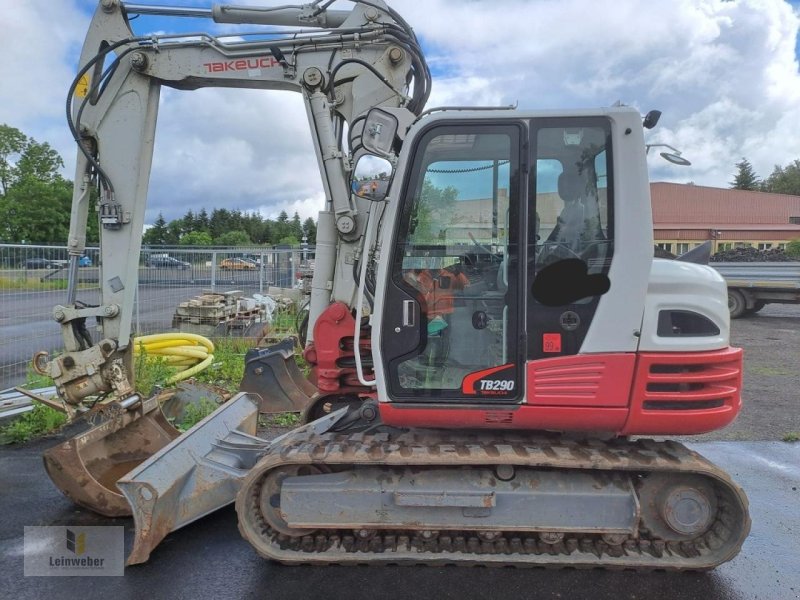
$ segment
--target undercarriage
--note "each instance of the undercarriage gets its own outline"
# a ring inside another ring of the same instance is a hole
[[[296,432],[269,449],[244,480],[236,501],[240,531],[262,556],[287,564],[394,564],[530,566],[683,570],[707,570],[736,556],[750,529],[746,495],[726,474],[699,455],[676,442],[567,440],[555,436],[407,430],[353,434]]]

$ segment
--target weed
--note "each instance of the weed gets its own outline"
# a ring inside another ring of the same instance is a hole
[[[300,422],[300,415],[296,413],[287,412],[285,413],[281,413],[270,415],[262,415],[259,419],[259,425],[262,427],[292,427],[297,426]]]
[[[232,338],[226,338],[215,341],[214,360],[208,368],[198,374],[196,378],[200,381],[217,385],[233,392],[237,391],[244,374],[244,357],[248,349],[252,347],[251,340]]]
[[[166,386],[166,381],[174,372],[168,365],[165,358],[160,356],[150,356],[143,350],[136,356],[135,365],[135,384],[137,391],[145,397],[149,397],[152,393],[155,386]]]
[[[271,326],[271,331],[278,333],[289,332],[296,332],[296,310],[292,308],[280,308],[273,314],[273,318]]]
[[[24,414],[8,425],[0,429],[0,441],[5,444],[22,443],[41,435],[55,431],[65,424],[67,418],[65,414],[43,404],[34,401],[32,410]]]
[[[783,436],[782,441],[787,442],[796,442],[800,441],[800,432],[788,432]]]
[[[178,427],[179,430],[184,431],[188,430],[217,409],[218,407],[217,403],[207,398],[201,398],[198,403],[188,404],[184,410],[184,414],[183,419]]]
[[[24,388],[33,389],[49,387],[53,385],[53,380],[48,376],[39,374],[29,364],[26,374],[26,382]]]

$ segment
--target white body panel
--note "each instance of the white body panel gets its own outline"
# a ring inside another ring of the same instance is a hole
[[[660,259],[654,259],[653,261],[645,307],[639,350],[651,352],[702,351],[721,349],[729,346],[729,335],[730,317],[727,302],[727,286],[721,275],[711,267],[684,262]],[[719,327],[721,333],[716,336],[688,337],[661,337],[657,335],[658,312],[666,309],[689,311],[705,316]]]

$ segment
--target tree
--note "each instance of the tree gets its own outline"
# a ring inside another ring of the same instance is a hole
[[[304,221],[303,226],[303,232],[307,239],[308,245],[316,245],[316,240],[317,226],[315,221],[310,217]]]
[[[179,242],[180,245],[197,246],[209,246],[213,244],[213,241],[210,234],[206,231],[192,231],[181,235]]]
[[[281,211],[277,219],[273,224],[271,234],[271,238],[273,241],[282,239],[293,235],[288,215],[285,211]]]
[[[754,191],[760,189],[761,182],[760,179],[755,172],[751,164],[744,156],[741,161],[736,163],[737,171],[734,181],[730,182],[731,189],[748,190]]]
[[[230,231],[223,234],[214,240],[216,245],[225,246],[243,246],[252,244],[252,241],[246,232],[241,230]]]
[[[800,238],[796,238],[791,241],[787,244],[785,252],[789,256],[796,259],[800,260]]]
[[[187,211],[187,212],[182,219],[182,235],[199,230],[197,227],[196,217],[191,209]]]
[[[295,212],[289,224],[290,226],[290,235],[298,240],[302,239],[303,235],[303,229],[301,221],[299,214]]]
[[[800,195],[800,159],[795,159],[793,162],[784,167],[776,165],[772,173],[764,182],[762,186],[762,190],[768,192],[795,195]]]
[[[196,218],[195,223],[195,230],[200,231],[204,231],[209,232],[209,219],[208,214],[205,208],[201,208],[201,209]]]
[[[11,161],[11,158],[22,153],[28,141],[27,136],[17,129],[4,124],[0,124],[0,194],[5,195],[10,187],[16,171],[15,166]]]
[[[167,242],[168,233],[167,224],[161,212],[158,216],[152,227],[145,232],[142,237],[142,241],[144,244],[155,245],[165,245]]]
[[[64,168],[64,162],[58,153],[46,142],[40,144],[31,138],[24,148],[16,165],[17,179],[21,180],[27,177],[31,177],[41,181],[54,182],[62,179],[58,169]]]
[[[0,241],[10,243],[50,243],[56,241],[63,241],[68,238],[72,195],[72,186],[70,182],[63,180],[51,182],[41,181],[32,177],[26,177],[9,189],[7,193],[0,198]]]

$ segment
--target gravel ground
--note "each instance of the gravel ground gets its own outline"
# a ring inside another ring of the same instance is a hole
[[[800,305],[789,305],[769,304],[754,316],[732,320],[731,345],[744,348],[744,382],[743,407],[736,421],[724,429],[699,436],[692,436],[691,440],[781,440],[786,434],[794,432],[800,435]]]

